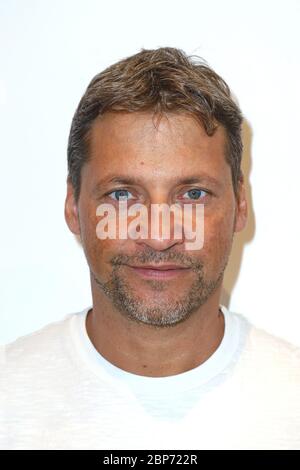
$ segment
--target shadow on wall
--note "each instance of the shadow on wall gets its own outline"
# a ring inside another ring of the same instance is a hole
[[[221,297],[221,304],[229,308],[231,294],[234,288],[234,286],[238,278],[242,263],[243,252],[245,245],[253,239],[255,234],[255,219],[253,207],[251,187],[250,184],[250,175],[252,159],[251,156],[252,134],[252,130],[248,121],[244,120],[243,124],[242,133],[244,148],[241,166],[244,174],[247,200],[248,204],[248,217],[247,224],[243,231],[239,232],[234,235],[234,240],[230,257],[225,273],[224,272],[223,287]]]

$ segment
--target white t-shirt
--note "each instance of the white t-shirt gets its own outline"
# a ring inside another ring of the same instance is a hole
[[[243,449],[300,449],[300,348],[255,327],[243,315],[231,312],[220,304],[225,320],[225,332],[219,347],[205,362],[192,370],[168,377],[147,377],[125,371],[112,364],[99,354],[90,340],[86,330],[86,314],[93,306],[86,307],[83,311],[66,315],[62,320],[51,323],[0,348],[1,368],[0,449],[132,449],[160,450]]]

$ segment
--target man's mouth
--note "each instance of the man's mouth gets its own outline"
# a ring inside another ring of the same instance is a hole
[[[190,271],[190,268],[181,265],[171,264],[155,264],[151,265],[125,265],[128,267],[135,273],[139,275],[144,278],[157,279],[170,279],[179,276],[183,275]]]

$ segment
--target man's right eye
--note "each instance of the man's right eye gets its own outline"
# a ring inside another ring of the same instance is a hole
[[[132,199],[128,197],[129,194],[133,194],[127,190],[123,189],[118,189],[120,190],[116,190],[109,193],[108,196],[113,197],[111,198],[118,201],[122,200],[121,201],[130,199]],[[115,198],[114,196],[111,196],[115,194]]]

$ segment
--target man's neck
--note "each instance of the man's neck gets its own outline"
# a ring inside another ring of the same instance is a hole
[[[219,310],[220,288],[219,292],[215,291],[213,296],[187,319],[171,327],[157,327],[135,322],[127,318],[113,307],[107,298],[98,293],[93,292],[93,309],[88,312],[86,323],[87,333],[96,350],[107,360],[121,369],[139,375],[154,377],[163,377],[178,374],[193,369],[207,360],[219,346],[223,338],[225,325],[224,314]]]

